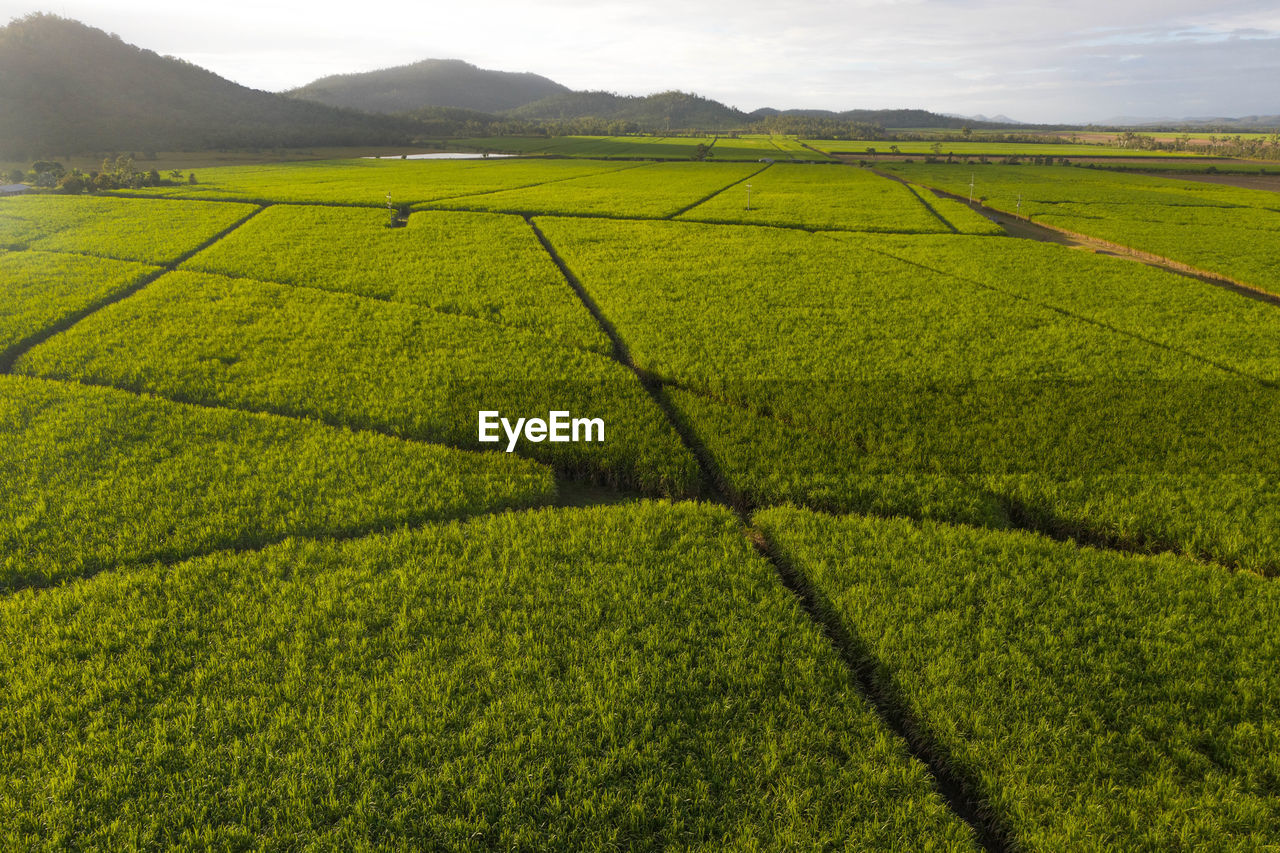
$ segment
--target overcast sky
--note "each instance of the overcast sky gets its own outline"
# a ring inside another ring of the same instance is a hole
[[[34,11],[54,12],[118,34],[130,43],[195,62],[243,85],[275,91],[297,86],[327,74],[369,70],[430,58],[459,58],[486,68],[539,73],[573,88],[643,94],[670,89],[693,91],[748,111],[762,106],[841,109],[910,107],[965,114],[1002,114],[1027,122],[1087,122],[1122,116],[1165,117],[1280,114],[1280,2],[1240,0],[1018,0],[727,0],[480,0],[476,2],[284,3],[231,0],[190,7],[168,0],[70,0],[36,8],[0,0],[4,21]]]

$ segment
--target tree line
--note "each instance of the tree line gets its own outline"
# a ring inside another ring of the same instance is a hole
[[[162,175],[157,169],[143,170],[138,167],[132,155],[118,155],[105,158],[100,169],[85,171],[78,168],[68,169],[58,161],[36,160],[28,170],[14,169],[7,173],[7,178],[14,183],[27,183],[39,188],[54,189],[69,193],[106,190],[129,189],[199,183],[195,172],[185,174],[179,170],[171,170]]]

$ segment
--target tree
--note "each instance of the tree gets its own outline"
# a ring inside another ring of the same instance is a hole
[[[68,193],[82,193],[88,188],[89,184],[87,176],[77,168],[73,168],[70,172],[64,175],[58,183],[58,188],[62,191]]]

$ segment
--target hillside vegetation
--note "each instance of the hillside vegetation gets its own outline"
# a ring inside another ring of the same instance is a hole
[[[428,59],[413,64],[363,73],[330,75],[288,92],[291,97],[328,105],[384,113],[406,112],[427,107],[451,107],[490,113],[513,109],[543,98],[570,92],[568,88],[541,75],[481,69],[460,60]]]
[[[85,151],[132,150],[197,150],[234,147],[389,144],[409,141],[413,125],[406,120],[365,115],[243,87],[185,61],[126,44],[119,37],[56,15],[36,14],[15,21],[0,30],[0,157],[21,159],[40,154],[63,155]]]

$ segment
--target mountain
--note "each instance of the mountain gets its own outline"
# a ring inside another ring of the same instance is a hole
[[[407,112],[429,107],[453,107],[488,113],[510,110],[541,99],[570,92],[569,88],[537,74],[485,70],[459,60],[428,59],[409,65],[369,72],[327,76],[285,93],[291,97],[341,107],[384,113]]]
[[[624,96],[602,91],[587,92],[568,92],[548,97],[506,112],[509,117],[528,120],[561,121],[590,117],[603,120],[632,122],[647,130],[688,129],[718,129],[742,126],[750,120],[747,114],[710,99],[678,91],[671,91],[645,96]]]
[[[969,122],[988,123],[1015,125],[1025,124],[1001,114],[989,117],[983,114],[969,115],[945,113],[949,117],[961,119]]]
[[[92,152],[328,145],[398,144],[412,138],[413,124],[405,120],[362,114],[246,88],[184,61],[135,47],[104,31],[52,15],[36,14],[14,21],[0,29],[0,156],[15,159]]]

